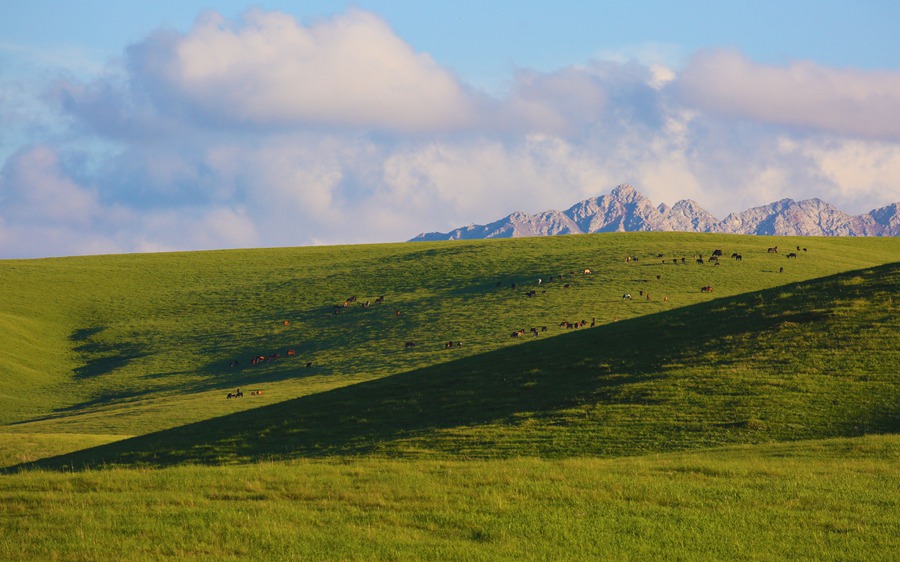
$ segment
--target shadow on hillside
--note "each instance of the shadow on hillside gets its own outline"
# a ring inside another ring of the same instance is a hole
[[[78,329],[70,335],[70,340],[78,345],[74,346],[73,350],[87,358],[85,364],[75,369],[74,373],[76,380],[97,377],[110,373],[125,366],[133,360],[144,355],[144,351],[138,346],[126,343],[110,344],[95,340],[93,337],[103,332],[106,328],[100,326]]]
[[[829,309],[841,300],[870,299],[872,303],[894,292],[900,281],[900,263],[728,298],[595,328],[583,329],[561,336],[317,394],[37,462],[27,466],[76,470],[86,466],[117,465],[169,466],[187,463],[215,464],[376,453],[393,442],[448,429],[473,427],[489,423],[515,425],[520,414],[537,417],[589,401],[597,405],[652,404],[654,399],[643,384],[665,376],[669,365],[715,356],[725,339],[779,329],[785,322],[828,323]],[[881,420],[885,430],[897,430],[897,419]],[[723,367],[736,359],[725,356],[719,359]]]

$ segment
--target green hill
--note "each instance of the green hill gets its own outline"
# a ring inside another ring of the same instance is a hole
[[[798,239],[663,233],[643,233],[451,243],[409,244],[94,257],[2,262],[3,285],[12,289],[3,314],[16,320],[3,344],[2,399],[15,406],[2,411],[7,435],[46,435],[46,450],[15,457],[33,459],[66,451],[54,435],[83,435],[105,440],[153,434],[123,445],[137,458],[212,462],[329,454],[521,456],[617,455],[745,442],[847,435],[893,430],[896,387],[887,372],[896,363],[891,294],[897,283],[893,266],[839,274],[886,263],[900,254],[897,239]],[[802,248],[792,260],[766,250],[774,245]],[[226,401],[225,393],[243,388],[244,398]],[[714,248],[724,253],[717,266],[708,262]],[[584,321],[597,327],[561,328]]]
[[[149,435],[53,460],[46,466],[125,463],[145,464],[249,462],[261,458],[272,460],[335,455],[430,456],[457,458],[623,456],[701,447],[898,432],[900,428],[899,317],[891,299],[900,283],[900,264],[891,264],[621,321],[332,390]]]
[[[663,233],[638,233],[504,240],[0,261],[0,560],[283,560],[810,559],[887,560],[900,548],[900,390],[899,239],[773,238]],[[795,259],[766,251],[773,245],[797,249]],[[717,266],[708,261],[714,248],[724,253]],[[225,398],[241,387],[243,398]]]

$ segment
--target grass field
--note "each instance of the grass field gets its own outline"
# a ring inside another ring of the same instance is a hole
[[[666,233],[624,233],[511,240],[255,250],[0,261],[0,401],[0,468],[0,559],[125,559],[485,559],[688,558],[884,558],[897,550],[900,410],[899,240],[731,236]],[[718,266],[708,261],[713,249],[723,250]],[[60,531],[79,522],[81,534]],[[224,398],[241,387],[243,398]]]
[[[897,468],[900,458],[900,440],[895,436],[872,437],[766,445],[614,459],[398,460],[370,458],[310,460],[217,467],[182,466],[158,470],[108,469],[75,473],[31,472],[0,478],[3,532],[0,538],[0,557],[4,560],[157,560],[162,559],[241,560],[504,560],[669,559],[696,560],[786,559],[892,560],[899,550]]]

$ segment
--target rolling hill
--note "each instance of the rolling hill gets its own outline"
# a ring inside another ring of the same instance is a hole
[[[896,280],[893,266],[871,269],[896,254],[897,239],[774,239],[784,248],[812,246],[792,260],[766,251],[772,240],[750,236],[672,234],[630,234],[426,245],[414,244],[96,257],[7,262],[3,270],[5,286],[16,287],[5,315],[24,318],[4,340],[3,399],[16,407],[3,411],[8,434],[105,436],[108,441],[144,435],[124,444],[140,463],[157,455],[186,462],[331,454],[434,454],[567,456],[632,454],[734,443],[849,435],[890,430],[894,414],[872,404],[870,392],[895,399],[888,373],[873,372],[869,382],[831,377],[797,378],[793,384],[764,366],[782,363],[790,374],[807,367],[842,329],[855,346],[841,351],[834,360],[862,362],[874,354],[885,365],[896,365],[889,341],[872,350],[855,337],[870,311],[840,308],[847,274],[861,303],[890,300],[890,289],[876,280]],[[835,411],[828,421],[792,420],[782,412],[799,388],[801,411]],[[838,396],[853,397],[856,406],[821,405]],[[719,265],[693,263],[721,248]],[[890,315],[873,324],[875,333],[890,332]],[[665,426],[676,432],[660,443],[652,435]],[[186,435],[202,436],[205,452],[199,453]],[[240,400],[223,399],[238,387],[246,391]],[[166,450],[165,439],[174,439],[179,455]],[[272,435],[273,452],[256,435]],[[754,395],[760,387],[785,396]],[[35,368],[35,353],[47,364],[44,371]],[[20,348],[54,350],[17,355]],[[596,328],[565,329],[581,321]],[[568,428],[556,436],[548,427]]]
[[[417,560],[660,559],[811,558],[886,559],[899,548],[900,386],[899,239],[773,237],[676,233],[613,233],[568,237],[0,261],[0,402],[0,560],[123,560],[413,559]]]

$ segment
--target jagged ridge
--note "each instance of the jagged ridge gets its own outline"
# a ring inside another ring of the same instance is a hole
[[[412,241],[500,238],[605,232],[664,231],[699,232],[768,235],[829,236],[900,236],[900,201],[859,216],[852,216],[817,198],[800,201],[785,199],[766,205],[731,214],[720,221],[693,200],[682,200],[669,207],[663,203],[655,207],[651,201],[629,185],[621,183],[608,194],[584,200],[563,211],[546,211],[532,215],[522,212],[516,212],[487,225],[470,225],[445,233],[435,232],[418,234]]]

